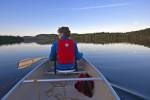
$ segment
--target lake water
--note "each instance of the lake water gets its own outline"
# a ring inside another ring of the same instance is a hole
[[[149,79],[150,73],[150,48],[140,45],[123,43],[109,44],[89,44],[84,43],[86,44],[78,44],[80,51],[83,52],[84,56],[85,57],[99,69],[112,84],[122,89],[127,91],[123,91],[114,87],[114,88],[121,98],[123,100],[138,100],[143,99],[136,96],[132,94],[137,94],[142,96],[145,98],[150,99],[150,77]],[[8,92],[10,88],[12,88],[14,84],[18,81],[31,70],[35,67],[38,63],[37,63],[30,67],[26,69],[18,70],[16,66],[18,61],[24,58],[42,56],[48,56],[50,51],[50,45],[41,45],[34,43],[21,43],[23,44],[6,45],[0,46],[0,97],[1,97],[6,93]],[[128,91],[131,92],[133,93],[128,93]]]

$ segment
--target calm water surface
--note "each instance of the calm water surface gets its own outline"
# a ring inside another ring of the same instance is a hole
[[[83,52],[85,57],[95,65],[105,76],[110,82],[111,83],[122,88],[133,92],[134,93],[139,94],[143,96],[148,99],[150,99],[150,77],[149,79],[150,73],[150,48],[140,45],[121,43],[117,43],[115,44],[80,44],[78,45],[81,52]],[[49,54],[50,49],[50,45],[41,45],[34,43],[30,43],[26,44],[22,43],[23,44],[6,45],[0,46],[0,97],[1,97],[6,93],[7,93],[10,88],[25,75],[37,65],[38,65],[38,63],[26,69],[18,70],[16,67],[17,62],[21,59],[31,57],[44,56],[48,56]],[[122,91],[116,88],[115,89],[121,98],[121,99],[128,100],[140,100],[141,98],[135,96],[128,93],[129,92]]]

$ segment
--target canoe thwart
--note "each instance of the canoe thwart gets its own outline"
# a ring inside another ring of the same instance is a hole
[[[68,81],[85,81],[98,80],[102,80],[104,79],[97,77],[99,78],[95,78],[89,77],[91,78],[70,78],[56,79],[34,79],[28,80],[24,80],[23,83],[37,82],[55,82]]]

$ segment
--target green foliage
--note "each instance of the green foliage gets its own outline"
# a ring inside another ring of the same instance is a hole
[[[80,34],[72,34],[72,37],[78,41],[78,42],[89,43],[102,43],[100,44],[109,43],[118,43],[122,42],[129,43],[142,44],[140,45],[150,46],[150,28],[142,30],[139,31],[135,31],[123,33],[108,33],[104,32],[106,33],[102,32],[100,33],[96,33]]]
[[[139,44],[143,45],[148,46],[150,47],[150,28],[146,29],[137,31],[128,32],[124,33],[110,33],[106,32],[94,33],[80,34],[74,33],[71,35],[72,37],[73,38],[79,42],[84,43],[99,43],[103,44],[108,43],[118,43],[122,42],[129,43]],[[58,39],[58,36],[55,34],[40,34],[34,37],[32,36],[26,36],[22,37],[16,36],[0,36],[0,45],[5,44],[19,43],[24,42],[35,42],[41,44],[48,44],[57,39]]]
[[[8,44],[19,43],[23,42],[25,40],[21,37],[17,36],[0,36],[0,45],[4,44]]]

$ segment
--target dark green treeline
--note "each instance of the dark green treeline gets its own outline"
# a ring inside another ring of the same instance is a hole
[[[7,44],[20,43],[24,41],[25,40],[21,37],[17,36],[0,36],[0,45]]]
[[[107,32],[95,33],[79,34],[72,34],[72,37],[77,41],[81,43],[93,43],[98,44],[115,43],[132,43],[136,44],[143,45],[150,47],[150,28],[148,28],[146,29],[137,31],[122,33],[105,33]],[[56,34],[38,34],[40,35],[32,36],[26,36],[22,37],[16,36],[17,37],[13,36],[0,36],[0,45],[5,44],[19,43],[24,42],[28,43],[35,42],[39,44],[48,44],[53,43],[51,42],[55,40],[59,38],[58,37]]]
[[[83,34],[77,35],[79,34],[75,34],[71,35],[79,42],[88,43],[98,43],[102,44],[109,43],[131,43],[143,45],[148,46],[150,47],[150,29],[146,29],[144,30],[136,31],[124,33],[99,33],[87,34]]]

